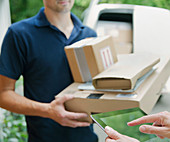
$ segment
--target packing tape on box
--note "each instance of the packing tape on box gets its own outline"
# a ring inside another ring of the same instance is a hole
[[[84,52],[83,48],[81,47],[77,48],[74,48],[74,51],[77,62],[81,76],[82,76],[83,81],[87,82],[88,81],[92,80],[92,79],[88,66]]]

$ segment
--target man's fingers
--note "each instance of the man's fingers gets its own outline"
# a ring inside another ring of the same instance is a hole
[[[132,126],[139,125],[145,123],[154,123],[154,122],[159,120],[160,118],[161,117],[157,114],[153,114],[153,115],[144,116],[135,120],[134,120],[130,122],[128,122],[128,126]]]
[[[65,123],[61,125],[74,128],[79,127],[86,127],[90,125],[90,123],[86,122],[81,122],[73,120],[67,120],[66,123]]]
[[[58,104],[63,104],[65,102],[74,98],[74,96],[70,95],[66,95],[68,96],[57,97],[56,95],[55,99],[56,99]]]
[[[85,113],[78,113],[66,111],[65,117],[69,119],[73,119],[74,120],[82,118],[85,118],[89,116]]]
[[[80,127],[85,127],[90,126],[90,123],[86,122],[73,121],[73,126]]]
[[[105,129],[106,134],[111,138],[115,140],[116,140],[121,138],[121,134],[111,128],[112,127],[106,126]]]
[[[153,134],[160,135],[160,136],[166,132],[167,130],[167,128],[165,127],[160,127],[148,125],[143,125],[139,127],[139,130],[143,133]]]

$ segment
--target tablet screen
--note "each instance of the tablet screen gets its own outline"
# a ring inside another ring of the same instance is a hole
[[[128,122],[146,115],[141,109],[137,108],[132,108],[130,109],[120,110],[109,112],[97,114],[91,115],[92,119],[104,130],[105,127],[108,126],[112,127],[114,129],[120,133],[137,139],[140,141],[146,141],[155,137],[157,137],[154,135],[141,133],[139,130],[140,125],[134,126],[128,126],[127,123]]]

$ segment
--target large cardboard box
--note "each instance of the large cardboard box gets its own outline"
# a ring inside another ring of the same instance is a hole
[[[111,35],[113,39],[114,43],[127,43],[131,42],[131,44],[133,40],[132,29],[132,24],[127,22],[110,21],[107,21],[102,20],[98,21],[98,22],[96,26],[96,29],[98,36]]]
[[[107,92],[87,91],[81,91],[76,88],[81,84],[79,83],[74,83],[72,84],[56,96],[60,97],[66,95],[74,95],[75,98],[66,102],[65,101],[65,106],[68,111],[79,112],[86,112],[89,116],[88,118],[83,120],[83,121],[87,121],[92,123],[92,121],[90,117],[90,114],[95,113],[110,112],[108,111],[120,110],[130,108],[137,107],[141,108],[144,112],[148,114],[152,109],[157,101],[160,95],[162,89],[168,78],[170,74],[170,58],[168,57],[162,57],[160,63],[158,63],[158,69],[147,78],[143,83],[136,91],[131,93],[123,94],[119,92],[115,93],[111,92]]]
[[[128,22],[109,21],[99,20],[96,25],[96,29],[95,27],[98,36],[111,35],[113,39],[115,49],[116,49],[117,54],[127,54],[132,53],[133,45],[132,46],[133,38],[132,24]]]
[[[75,82],[84,82],[91,81],[94,76],[103,71],[107,68],[111,66],[113,64],[117,62],[117,56],[116,51],[113,45],[113,42],[111,36],[101,36],[103,37],[90,38],[82,40],[73,44],[69,46],[66,46],[65,49],[66,54],[71,70],[73,77]]]
[[[114,46],[116,50],[117,55],[118,54],[129,54],[133,52],[133,47],[132,43],[128,42],[127,43],[123,42],[118,42],[120,43],[114,43]]]

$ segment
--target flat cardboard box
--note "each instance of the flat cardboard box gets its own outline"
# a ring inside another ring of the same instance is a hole
[[[139,54],[126,54],[118,56],[120,57],[118,62],[114,64],[110,67],[93,78],[93,86],[97,89],[116,89],[129,90],[134,88],[138,79],[140,78],[152,69],[160,60],[160,56],[152,54],[143,53]]]
[[[103,37],[90,38],[82,40],[73,44],[69,46],[66,46],[65,49],[66,54],[71,70],[73,77],[75,82],[86,82],[92,80],[92,77],[103,71],[107,68],[113,64],[117,62],[117,56],[116,51],[113,45],[113,42],[111,36],[101,36]]]
[[[107,92],[85,91],[81,91],[77,90],[77,87],[81,84],[79,83],[74,83],[72,84],[56,96],[59,97],[66,95],[73,95],[76,97],[75,98],[66,102],[65,101],[65,106],[68,111],[79,112],[84,112],[88,114],[89,116],[88,118],[81,120],[83,121],[87,121],[91,123],[92,123],[92,121],[90,117],[91,114],[96,113],[108,112],[110,111],[126,109],[131,108],[138,107],[148,114],[152,109],[160,96],[162,88],[163,88],[170,74],[170,57],[162,57],[160,63],[158,63],[157,67],[158,67],[156,71],[144,81],[144,82],[136,91],[132,93],[124,94],[117,92],[118,93]]]

